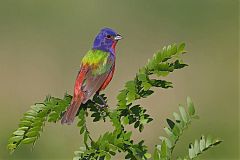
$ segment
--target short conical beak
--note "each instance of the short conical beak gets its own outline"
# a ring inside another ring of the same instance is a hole
[[[114,37],[114,40],[121,40],[123,37],[122,36],[118,34],[118,35]]]

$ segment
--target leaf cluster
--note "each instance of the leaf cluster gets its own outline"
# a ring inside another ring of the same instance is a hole
[[[153,58],[148,60],[148,63],[144,67],[140,69],[136,76],[133,80],[126,82],[125,88],[119,93],[117,97],[118,101],[116,112],[118,112],[121,119],[122,124],[125,125],[130,124],[128,125],[134,124],[134,127],[139,129],[140,133],[143,129],[145,124],[150,122],[153,120],[150,115],[146,114],[146,110],[138,104],[132,104],[137,100],[142,98],[146,98],[155,92],[151,89],[154,87],[164,88],[168,88],[172,87],[172,82],[164,80],[156,79],[152,78],[152,74],[158,77],[163,76],[167,76],[171,71],[172,73],[175,69],[179,69],[188,66],[180,60],[180,55],[185,53],[184,48],[185,44],[183,43],[178,46],[174,44],[164,48],[160,51],[154,54]]]
[[[193,103],[189,97],[187,99],[187,111],[181,104],[179,107],[179,113],[173,113],[174,119],[176,120],[167,119],[168,127],[163,128],[168,136],[166,137],[160,137],[161,143],[162,144],[156,145],[153,155],[149,153],[147,147],[144,143],[144,139],[136,143],[132,138],[132,132],[125,129],[126,125],[130,125],[142,132],[146,124],[150,123],[153,119],[147,112],[146,108],[137,103],[137,100],[146,98],[154,93],[154,88],[168,89],[173,87],[173,83],[159,77],[165,77],[172,72],[178,69],[181,69],[187,66],[182,60],[180,56],[187,52],[184,50],[185,44],[183,43],[179,45],[174,44],[166,47],[154,54],[153,58],[148,60],[147,64],[139,70],[134,79],[126,82],[124,87],[117,96],[117,103],[115,109],[111,109],[107,107],[103,107],[103,99],[107,104],[107,98],[104,94],[100,95],[95,95],[92,100],[87,101],[87,103],[81,105],[77,115],[78,119],[77,125],[80,129],[80,133],[83,137],[84,147],[80,147],[79,151],[75,151],[75,155],[74,159],[93,160],[97,159],[102,160],[106,159],[108,160],[120,152],[125,153],[125,158],[133,160],[147,159],[152,158],[157,160],[162,159],[166,160],[172,158],[173,150],[184,130],[189,126],[193,119],[199,118],[195,113],[195,109]],[[39,137],[42,130],[46,122],[58,122],[70,104],[72,96],[67,94],[61,99],[48,96],[43,103],[39,103],[32,106],[30,110],[25,113],[19,124],[19,128],[10,136],[8,143],[8,149],[12,152],[21,144],[34,144]],[[95,140],[93,140],[87,127],[87,118],[90,114],[93,122],[104,121],[110,121],[114,128],[112,131],[108,131]],[[196,157],[209,148],[220,143],[221,141],[208,138],[205,140],[203,136],[200,141],[196,140],[194,144],[189,144],[189,155],[184,159],[191,159]]]
[[[206,139],[204,135],[202,135],[199,141],[197,138],[194,143],[193,145],[193,143],[189,144],[189,159],[193,159],[197,157],[205,151],[221,143],[223,141],[218,139],[213,139],[212,136],[208,135]],[[179,160],[181,159],[180,157]]]
[[[181,105],[179,105],[179,113],[174,112],[173,115],[175,120],[174,121],[170,119],[166,119],[168,126],[169,127],[164,127],[164,131],[166,132],[167,136],[168,137],[161,136],[159,137],[161,141],[161,145],[156,145],[154,153],[154,160],[167,160],[172,159],[172,154],[175,147],[180,137],[183,133],[184,130],[189,127],[189,126],[193,120],[194,119],[199,119],[198,115],[195,114],[195,108],[193,103],[190,97],[187,97],[187,110]],[[220,140],[214,140],[209,136],[207,142],[208,140],[207,146],[205,142],[204,136],[202,136],[200,142],[200,144],[196,139],[194,145],[192,144],[189,145],[189,157],[185,157],[184,159],[191,159],[196,157],[201,153],[211,147],[211,146],[219,144]],[[182,158],[178,157],[179,160]]]
[[[45,122],[55,122],[62,118],[61,117],[63,112],[70,103],[72,97],[71,96],[66,94],[63,99],[60,99],[48,96],[45,100],[44,103],[37,103],[34,105],[32,105],[30,110],[25,113],[24,114],[23,118],[20,120],[19,127],[18,129],[14,131],[10,138],[9,137],[7,148],[12,152],[21,144],[34,144],[39,137],[44,125],[45,125]]]

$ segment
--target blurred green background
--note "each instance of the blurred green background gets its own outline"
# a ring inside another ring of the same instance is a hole
[[[238,13],[238,0],[203,0],[199,1],[187,0],[174,0],[170,1],[158,0],[147,1],[141,0],[115,1],[111,0],[90,0],[86,1],[74,0],[20,0],[10,0],[6,1],[0,0],[0,7],[0,106],[0,159],[25,159],[50,160],[57,159],[64,160],[72,159],[74,151],[83,144],[78,129],[75,125],[70,126],[48,123],[32,151],[30,146],[21,146],[13,155],[9,156],[6,147],[7,140],[12,131],[17,127],[19,120],[31,104],[42,101],[47,94],[59,97],[63,96],[65,92],[72,93],[74,81],[79,68],[80,60],[86,52],[91,47],[94,37],[102,27],[111,27],[118,31],[125,38],[117,45],[117,69],[113,80],[105,92],[109,98],[110,107],[116,104],[115,97],[126,81],[134,77],[139,68],[144,65],[154,52],[160,49],[165,45],[177,42],[186,42],[188,54],[184,55],[184,60],[191,66],[171,74],[167,79],[174,82],[174,88],[166,90],[156,90],[155,94],[148,99],[141,101],[155,120],[145,127],[144,133],[133,132],[136,140],[145,139],[151,150],[155,144],[159,143],[158,137],[164,133],[162,129],[166,124],[165,119],[172,116],[172,112],[177,111],[179,103],[184,104],[187,96],[191,96],[196,105],[200,120],[195,121],[181,139],[175,153],[181,155],[186,155],[188,148],[188,143],[204,134],[209,134],[223,139],[224,143],[202,155],[200,159],[239,159],[239,152],[238,91]],[[89,123],[91,132],[95,138],[101,133],[111,128],[111,124],[95,124]],[[123,159],[121,155],[113,159]]]

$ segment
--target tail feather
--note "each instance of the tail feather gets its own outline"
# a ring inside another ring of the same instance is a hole
[[[82,98],[77,98],[79,99],[73,99],[70,106],[68,108],[63,117],[61,121],[61,124],[67,124],[69,125],[73,123],[75,117],[82,102]]]

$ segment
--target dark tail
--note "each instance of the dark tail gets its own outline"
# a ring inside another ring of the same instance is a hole
[[[80,96],[79,98],[73,99],[70,105],[64,115],[61,121],[61,124],[68,124],[68,125],[72,124],[77,113],[82,101],[82,99]]]

